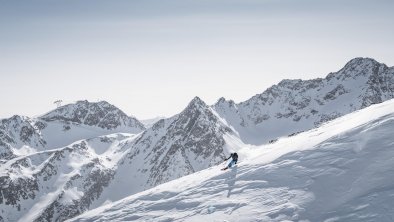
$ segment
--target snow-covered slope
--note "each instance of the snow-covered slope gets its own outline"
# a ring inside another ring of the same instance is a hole
[[[128,153],[124,157],[119,163],[117,167],[113,182],[111,183],[97,202],[98,205],[106,201],[115,201],[130,195],[150,188],[162,183],[202,170],[220,163],[229,153],[240,146],[238,140],[227,126],[223,124],[210,107],[205,104],[200,98],[196,97],[189,104],[181,113],[168,119],[162,119],[143,133],[129,145]]]
[[[58,108],[38,118],[44,127],[41,131],[47,142],[49,147],[59,147],[67,145],[77,140],[95,137],[102,135],[113,133],[132,133],[134,134],[142,132],[145,128],[141,122],[135,118],[129,116],[119,109],[105,101],[97,102],[90,102],[86,101],[79,101],[73,104],[69,104]],[[58,137],[61,135],[61,139]]]
[[[42,116],[35,118],[16,116],[0,121],[0,216],[6,221],[62,221],[108,202],[116,201],[161,184],[217,165],[232,151],[237,151],[242,147],[248,147],[240,151],[241,157],[245,160],[261,154],[268,158],[297,149],[305,142],[294,138],[302,138],[309,142],[317,139],[316,145],[323,137],[318,135],[305,137],[295,136],[302,131],[319,126],[332,119],[393,97],[393,69],[370,59],[357,58],[351,61],[340,71],[329,75],[324,79],[304,81],[300,80],[285,80],[245,102],[239,104],[221,99],[213,106],[208,106],[198,97],[194,98],[182,112],[170,118],[160,120],[150,127],[146,128],[139,121],[106,102],[93,103],[82,101],[61,107]],[[272,143],[268,146],[258,147],[263,143],[268,141]],[[313,148],[311,142],[302,147]],[[293,138],[284,139],[290,134]],[[245,146],[244,142],[258,146],[249,145]],[[274,138],[280,138],[276,144]],[[286,149],[283,141],[287,141]]]
[[[18,154],[15,154],[16,150],[20,152],[24,152],[29,150],[29,148],[23,148],[26,146],[42,149],[46,146],[46,141],[42,137],[40,131],[43,126],[32,119],[28,117],[14,115],[13,117],[6,119],[0,120],[0,161],[7,160],[14,158]]]
[[[269,221],[393,221],[394,183],[394,140],[392,136],[394,129],[394,99],[344,116],[325,124],[318,128],[293,136],[280,139],[276,143],[257,147],[246,147],[240,150],[240,162],[238,166],[226,171],[220,171],[220,165],[199,172],[164,184],[121,200],[90,211],[69,221]]]
[[[21,153],[31,152],[35,150],[39,151],[55,149],[66,146],[78,140],[100,136],[115,133],[132,133],[134,134],[142,132],[145,128],[137,119],[128,116],[118,108],[104,101],[96,103],[92,103],[87,101],[78,101],[78,102],[60,107],[42,116],[36,118],[32,118],[16,115],[7,119],[0,120],[0,147],[2,147],[0,154],[0,159],[9,159],[16,156]]]
[[[140,120],[143,125],[144,123],[145,128],[149,128],[151,127],[157,122],[162,119],[164,119],[167,117],[160,116],[155,118],[150,119]]]
[[[110,135],[79,141],[63,148],[29,153],[12,159],[0,166],[0,183],[1,187],[0,194],[0,221],[61,221],[84,212],[101,193],[105,187],[109,184],[115,173],[114,166],[124,153],[123,147],[137,136],[133,134],[113,134]]]
[[[118,200],[132,194],[139,192],[170,180],[175,179],[217,164],[229,153],[229,144],[233,148],[237,141],[232,132],[220,119],[215,112],[197,97],[190,102],[183,112],[171,118],[162,120],[140,134],[114,134],[78,141],[63,148],[41,151],[31,150],[4,162],[0,167],[0,204],[0,210],[4,213],[2,218],[7,221],[61,221],[75,216],[93,207],[97,207],[105,202]]]
[[[86,101],[79,102],[61,107],[42,116],[35,118],[16,116],[0,121],[0,218],[6,221],[15,221],[19,219],[22,221],[63,220],[77,215],[86,210],[101,194],[104,188],[109,184],[115,173],[115,167],[122,155],[126,153],[122,148],[146,128],[136,119],[128,116],[120,110],[106,102],[91,103]]]
[[[330,73],[325,79],[301,80],[283,80],[278,84],[271,87],[262,93],[257,95],[246,101],[236,104],[232,101],[226,101],[223,97],[214,105],[214,109],[222,117],[239,133],[240,137],[245,143],[254,144],[256,145],[266,143],[279,137],[301,132],[305,130],[311,129],[325,122],[371,105],[385,101],[394,97],[394,67],[389,67],[372,59],[366,58],[355,58],[348,62],[342,69],[334,73]]]

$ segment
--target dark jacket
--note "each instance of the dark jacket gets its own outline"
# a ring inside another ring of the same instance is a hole
[[[231,158],[235,161],[237,161],[238,157],[238,154],[236,153],[232,153],[229,155],[231,156],[226,159],[227,160]]]

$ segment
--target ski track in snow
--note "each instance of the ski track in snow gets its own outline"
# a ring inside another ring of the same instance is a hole
[[[238,166],[224,172],[220,170],[221,166],[216,166],[158,186],[149,190],[133,195],[117,202],[111,203],[90,211],[69,221],[269,221],[394,221],[394,209],[391,205],[394,201],[394,154],[392,134],[394,127],[394,99],[342,117],[323,125],[322,127],[305,132],[292,137],[283,138],[274,144],[258,147],[249,146],[239,151],[241,157]]]

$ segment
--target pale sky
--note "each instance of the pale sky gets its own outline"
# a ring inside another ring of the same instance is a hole
[[[141,119],[173,115],[181,111],[195,95],[209,104],[214,104],[221,96],[239,102],[244,101],[283,79],[307,79],[326,76],[330,72],[338,71],[346,62],[355,57],[371,57],[390,66],[394,66],[394,1],[390,0],[171,0],[110,0],[42,0],[36,1],[0,0],[0,74],[1,78],[0,97],[0,119],[17,114],[32,116],[40,115],[55,108],[53,101],[60,99],[67,103],[86,99],[90,101],[105,100],[117,106],[127,113]]]

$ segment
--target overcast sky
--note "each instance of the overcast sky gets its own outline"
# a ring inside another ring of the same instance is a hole
[[[307,79],[326,76],[330,72],[339,70],[346,62],[355,57],[371,57],[390,66],[394,66],[394,1],[390,0],[227,0],[130,0],[126,1],[110,0],[56,0],[38,1],[0,0],[0,74],[1,78],[0,97],[0,119],[16,114],[36,116],[55,108],[53,101],[60,99],[67,103],[85,99],[92,101],[105,100],[117,106],[127,113],[143,119],[159,116],[170,116],[181,111],[194,96],[198,96],[211,105],[222,96],[240,103],[283,79]]]

